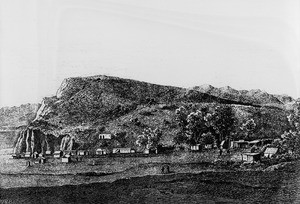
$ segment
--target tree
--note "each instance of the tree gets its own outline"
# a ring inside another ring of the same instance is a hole
[[[287,117],[290,124],[290,131],[283,134],[283,137],[286,142],[287,148],[295,153],[295,154],[300,155],[300,102],[296,102],[294,106],[294,109],[292,113],[288,116]]]
[[[175,118],[178,123],[179,126],[181,130],[182,131],[184,132],[186,128],[187,122],[187,116],[188,114],[186,109],[182,106],[180,107],[179,108],[175,110],[176,117]]]
[[[118,142],[119,142],[121,147],[125,147],[127,143],[126,132],[117,132],[115,137]]]
[[[188,142],[191,144],[196,144],[200,143],[201,138],[202,134],[207,132],[208,128],[206,124],[205,117],[205,113],[199,110],[198,110],[195,112],[190,113],[187,117],[187,122],[186,131],[188,138]]]
[[[254,132],[255,128],[256,128],[256,124],[254,120],[255,119],[249,119],[244,123],[242,124],[241,129],[245,134],[245,138],[248,139],[249,139]]]
[[[235,117],[231,106],[227,105],[222,105],[224,106],[217,106],[212,113],[207,114],[205,118],[206,123],[210,130],[215,136],[215,137],[218,147],[220,144],[223,139],[229,140],[232,133],[234,131]]]
[[[288,114],[287,118],[288,120],[290,125],[290,129],[293,131],[295,131],[300,132],[300,102],[297,102],[294,104],[293,111],[289,116]]]
[[[207,132],[209,133],[203,133],[201,137],[201,142],[199,142],[203,145],[209,144],[213,144],[214,143],[214,139],[215,139],[213,135],[212,136],[211,132]]]
[[[139,135],[137,140],[136,143],[139,146],[148,149],[156,149],[160,140],[162,135],[162,131],[158,128],[154,129],[154,130],[150,128],[145,128],[142,134],[143,135]]]
[[[174,138],[175,145],[176,144],[178,144],[187,143],[187,141],[188,139],[186,134],[187,118],[188,113],[187,110],[182,106],[175,110],[176,117],[175,115],[175,120],[177,121],[179,128],[179,130]]]
[[[176,119],[179,123],[180,130],[175,138],[175,142],[178,144],[182,143],[197,144],[203,142],[203,137],[210,132],[210,134],[214,135],[218,146],[224,138],[229,138],[234,129],[235,117],[231,106],[223,105],[222,106],[218,106],[214,109],[212,111],[207,108],[202,108],[201,110],[197,110],[188,114],[187,113],[186,109],[182,107],[176,110]]]

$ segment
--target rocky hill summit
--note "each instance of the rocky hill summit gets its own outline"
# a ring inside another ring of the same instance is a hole
[[[96,147],[98,144],[96,139],[101,131],[109,132],[115,135],[126,135],[127,141],[127,146],[134,145],[137,136],[141,134],[145,128],[160,128],[163,133],[162,142],[169,145],[178,131],[178,127],[175,120],[175,109],[181,106],[196,107],[204,105],[209,106],[216,104],[228,104],[233,107],[238,118],[241,122],[246,116],[250,115],[257,118],[260,124],[261,129],[259,135],[268,132],[269,135],[278,135],[281,130],[281,124],[285,124],[286,113],[285,103],[294,101],[286,96],[278,96],[269,94],[259,90],[239,91],[229,87],[216,88],[210,85],[199,86],[191,88],[183,88],[171,86],[166,86],[148,83],[134,80],[108,76],[100,75],[99,76],[83,77],[76,77],[65,79],[62,83],[55,96],[44,98],[38,110],[35,118],[26,129],[20,133],[20,140],[19,149],[26,149],[26,141],[39,141],[35,146],[41,149],[46,149],[50,147],[53,149],[62,147],[61,141],[74,141],[82,148]],[[55,145],[44,145],[50,142]],[[62,146],[70,146],[68,143]],[[37,137],[42,139],[33,139]]]

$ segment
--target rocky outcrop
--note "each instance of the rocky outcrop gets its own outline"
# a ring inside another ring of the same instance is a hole
[[[14,148],[14,153],[19,154],[26,152],[35,153],[33,152],[44,153],[48,150],[53,151],[54,151],[55,147],[59,141],[58,142],[59,139],[52,135],[46,135],[43,133],[38,129],[27,128],[25,129],[20,131],[19,134],[16,144]]]
[[[23,130],[19,132],[19,135],[15,146],[13,151],[15,152],[13,153],[19,154],[17,153],[25,152],[27,149],[28,143],[26,141],[26,130]]]
[[[74,145],[75,143],[75,139],[73,137],[66,135],[68,136],[63,137],[61,141],[60,149],[61,151],[68,150],[73,150]]]

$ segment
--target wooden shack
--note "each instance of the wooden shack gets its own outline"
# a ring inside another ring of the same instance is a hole
[[[70,157],[63,157],[61,161],[63,162],[61,163],[70,163],[71,159]]]
[[[64,155],[76,156],[77,154],[77,150],[65,150],[64,153]]]
[[[213,144],[205,144],[204,147],[206,149],[212,149],[213,148]]]
[[[61,151],[55,151],[53,154],[54,159],[55,158],[59,158],[63,156],[63,152]]]
[[[130,148],[113,148],[113,154],[124,154],[131,153],[132,149]]]
[[[51,155],[53,153],[49,150],[44,153],[47,155]]]
[[[96,150],[96,155],[104,155],[108,154],[108,150],[103,148],[99,148],[97,149]]]
[[[236,148],[248,148],[248,142],[244,140],[240,140],[238,141],[234,141],[233,143],[233,147]]]
[[[273,156],[274,155],[278,152],[278,148],[269,147],[265,149],[267,150],[264,151],[264,157],[268,157],[268,158]]]
[[[78,150],[77,155],[82,156],[90,155],[89,154],[89,152],[85,150]]]
[[[112,134],[110,133],[103,133],[99,134],[99,139],[102,140],[108,140],[112,139]]]
[[[253,162],[260,161],[261,159],[261,154],[259,153],[243,153],[242,156],[242,160],[248,162]]]
[[[200,151],[201,149],[200,144],[196,144],[198,145],[193,145],[190,147],[191,151]]]
[[[24,158],[25,157],[26,158],[30,158],[31,156],[31,152],[25,152]]]

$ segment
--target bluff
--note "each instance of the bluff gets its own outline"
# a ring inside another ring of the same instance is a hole
[[[76,142],[79,148],[88,148],[100,146],[96,136],[103,131],[110,132],[116,135],[123,132],[126,136],[127,146],[133,146],[138,135],[142,133],[143,129],[147,127],[154,128],[159,127],[163,132],[163,137],[162,142],[166,144],[171,144],[174,136],[178,131],[175,119],[175,109],[183,105],[189,107],[212,106],[216,104],[230,104],[234,109],[237,116],[241,122],[249,115],[257,118],[260,123],[261,129],[259,135],[269,131],[269,135],[278,136],[281,130],[286,124],[286,115],[288,112],[282,100],[288,101],[290,99],[286,97],[280,97],[259,91],[252,91],[246,92],[234,90],[228,87],[218,90],[214,89],[210,91],[202,87],[186,88],[159,85],[127,79],[102,75],[98,76],[68,78],[63,81],[55,96],[44,98],[38,110],[35,118],[20,136],[16,146],[21,147],[18,151],[22,151],[31,145],[26,145],[27,137],[25,133],[29,129],[35,136],[40,138],[33,141],[40,141],[35,146],[41,146],[39,150],[50,148],[56,149],[67,148],[74,148],[74,145],[69,145]],[[45,146],[49,140],[53,140],[53,146]],[[66,143],[62,146],[62,140]]]

